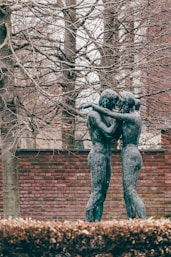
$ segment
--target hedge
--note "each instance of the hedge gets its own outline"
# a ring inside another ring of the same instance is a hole
[[[117,220],[96,222],[90,223],[83,221],[66,221],[62,222],[56,221],[39,221],[28,219],[10,219],[6,220],[2,219],[0,222],[0,256],[6,256],[10,257],[17,256],[24,257],[29,256],[42,257],[46,256],[51,257],[57,257],[61,256],[72,257],[100,257],[104,256],[109,257],[124,257],[139,256],[143,257],[152,256],[164,257],[171,256],[171,221],[168,219],[153,219],[141,220],[137,219],[131,220]]]

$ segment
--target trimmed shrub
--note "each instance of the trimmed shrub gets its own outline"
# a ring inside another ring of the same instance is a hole
[[[51,257],[58,257],[62,256],[69,257],[100,257],[104,256],[109,257],[125,257],[137,256],[145,257],[152,256],[162,257],[171,256],[171,221],[168,219],[153,219],[141,220],[137,219],[131,220],[119,220],[95,222],[90,223],[82,221],[66,221],[62,222],[56,221],[39,221],[28,219],[21,219],[13,220],[7,219],[9,220],[0,220],[0,250],[1,256],[16,256],[25,257],[29,256],[42,257],[46,256]]]

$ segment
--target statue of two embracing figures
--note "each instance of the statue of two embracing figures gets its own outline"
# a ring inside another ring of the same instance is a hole
[[[98,105],[91,103],[82,104],[78,109],[82,109],[92,107],[87,117],[87,125],[92,143],[92,147],[88,156],[88,162],[91,172],[91,193],[86,208],[86,220],[90,222],[99,221],[101,220],[103,211],[103,204],[105,200],[110,181],[111,171],[110,156],[111,158],[111,146],[113,138],[116,140],[121,139],[122,143],[121,155],[122,163],[122,174],[124,198],[128,218],[133,219],[137,216],[142,219],[146,219],[146,209],[142,200],[138,195],[136,189],[139,171],[142,166],[142,157],[138,148],[139,139],[142,127],[141,117],[139,113],[140,105],[140,101],[130,92],[122,91],[119,95],[114,91],[110,89],[106,89],[101,94]]]

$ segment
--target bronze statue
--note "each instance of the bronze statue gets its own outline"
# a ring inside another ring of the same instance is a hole
[[[88,103],[81,106],[83,108],[92,107],[93,109],[101,114],[106,115],[113,118],[117,121],[123,122],[121,127],[120,125],[120,130],[122,142],[122,149],[121,153],[122,161],[122,175],[123,183],[124,197],[127,213],[127,217],[132,219],[136,217],[136,213],[140,219],[146,219],[146,209],[144,204],[142,200],[138,195],[136,189],[139,171],[142,166],[142,157],[138,148],[139,139],[142,127],[141,117],[138,111],[140,107],[140,102],[134,96],[131,92],[120,92],[119,108],[120,108],[119,112],[96,105],[92,103]]]
[[[91,172],[91,194],[88,202],[86,208],[86,220],[90,222],[96,221],[100,221],[102,216],[103,210],[103,205],[109,185],[111,173],[110,157],[111,153],[111,142],[113,138],[118,139],[120,135],[120,131],[119,128],[122,122],[117,120],[115,123],[111,124],[109,117],[93,109],[88,113],[87,120],[87,124],[90,136],[92,143],[92,147],[90,152],[88,156],[88,162]],[[100,97],[99,102],[99,107],[105,108],[111,111],[115,106],[119,98],[117,93],[112,90],[108,89],[103,91]],[[82,104],[79,109],[88,107],[87,104]]]

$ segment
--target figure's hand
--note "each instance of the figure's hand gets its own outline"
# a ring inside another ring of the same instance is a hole
[[[91,103],[85,103],[81,104],[78,108],[79,110],[87,108],[92,107]]]

